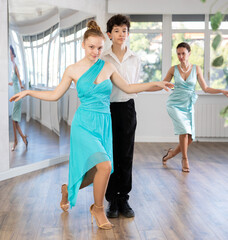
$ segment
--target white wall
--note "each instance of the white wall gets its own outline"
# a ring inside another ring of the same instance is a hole
[[[136,134],[135,138],[136,142],[175,142],[179,139],[173,134],[173,126],[169,116],[168,115],[166,109],[166,102],[168,98],[169,94],[164,92],[158,92],[154,93],[140,93],[135,100],[135,103],[137,115],[137,123]]]
[[[206,3],[202,3],[201,0],[158,0],[160,1],[154,0],[108,0],[108,12],[111,13],[135,14],[207,14],[211,13],[210,8],[212,4],[216,0],[207,0]],[[228,3],[227,0],[218,0],[215,6],[211,9],[214,14],[217,10],[224,11],[228,8],[223,6]]]
[[[166,102],[170,93],[162,92],[151,93],[147,92],[145,93],[140,93],[135,100],[135,104],[137,115],[137,124],[135,140],[137,142],[178,142],[178,136],[174,136],[174,130],[172,122],[166,110]],[[196,112],[195,116],[196,122],[196,140],[203,141],[228,141],[228,128],[224,128],[224,121],[219,114],[220,110],[228,104],[227,98],[221,94],[212,95],[204,94],[199,94],[198,99],[195,105]],[[70,126],[75,113],[80,103],[77,97],[76,89],[69,89],[67,96],[67,100],[64,101],[64,109],[67,109],[68,116],[65,115],[65,119]],[[203,106],[205,109],[202,113],[200,112]],[[213,109],[215,105],[217,109]]]
[[[135,101],[136,105],[137,117],[138,123],[136,131],[136,142],[177,142],[179,137],[174,135],[174,130],[172,122],[166,110],[166,102],[169,94],[160,92],[162,93],[140,93]],[[228,128],[224,128],[224,121],[219,114],[220,110],[224,108],[228,103],[227,98],[221,94],[211,95],[204,94],[200,94],[197,101],[195,105],[196,133],[196,140],[203,141],[228,141]]]
[[[0,110],[0,155],[1,153],[0,162],[0,172],[5,171],[9,169],[9,141],[8,108],[8,55],[9,51],[8,46],[8,28],[7,5],[7,1],[3,0],[0,0],[0,55],[1,76],[0,81],[0,101],[1,105]]]

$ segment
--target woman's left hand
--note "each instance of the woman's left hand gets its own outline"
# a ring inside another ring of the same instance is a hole
[[[159,84],[157,86],[162,88],[166,91],[169,91],[170,88],[171,90],[174,86],[174,84],[170,82],[166,81],[162,81],[157,83]]]
[[[22,85],[21,84],[21,89],[25,89],[26,88]]]
[[[24,90],[26,91],[22,91],[16,94],[9,99],[10,102],[15,101],[16,102],[23,98],[24,97],[28,95],[28,91],[27,93],[28,90]]]
[[[222,92],[227,98],[228,96],[228,91],[226,90],[222,90]]]

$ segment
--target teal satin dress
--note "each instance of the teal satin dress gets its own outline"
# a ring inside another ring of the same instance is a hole
[[[20,122],[21,120],[21,111],[22,99],[18,100],[20,101],[14,102],[13,108],[12,119],[14,121]],[[16,94],[20,92],[21,90],[19,84],[19,80],[15,72],[15,69],[12,74],[12,78],[14,94]]]
[[[81,103],[74,116],[71,127],[70,144],[69,178],[68,189],[68,197],[71,207],[75,206],[78,192],[84,178],[93,179],[94,175],[94,168],[96,164],[106,161],[111,161],[112,169],[113,172],[112,132],[112,127],[110,109],[110,96],[112,89],[112,83],[110,79],[105,80],[99,84],[94,83],[96,79],[103,67],[105,62],[100,59],[78,79],[76,88],[77,88],[79,98]]]
[[[181,76],[177,66],[175,66],[174,75],[175,86],[173,91],[170,95],[167,102],[167,109],[168,113],[172,120],[174,127],[174,131],[176,135],[189,134],[191,135],[193,140],[195,139],[195,135],[194,112],[194,105],[197,99],[197,96],[195,92],[195,88],[197,80],[196,65],[193,65],[191,72],[189,76],[185,81]]]

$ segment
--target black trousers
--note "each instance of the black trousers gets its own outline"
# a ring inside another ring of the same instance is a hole
[[[113,150],[114,172],[111,174],[105,196],[107,201],[110,201],[117,198],[123,198],[130,199],[128,194],[132,188],[132,170],[133,158],[134,144],[136,124],[137,124],[135,108],[134,100],[130,99],[129,101],[125,102],[117,102],[111,103],[110,107],[112,120],[113,144]]]

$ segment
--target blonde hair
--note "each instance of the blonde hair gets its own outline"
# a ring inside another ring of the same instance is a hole
[[[91,20],[87,23],[87,29],[85,33],[84,32],[83,41],[84,43],[86,39],[91,36],[97,36],[102,37],[105,41],[105,37],[100,28],[96,22],[97,21]]]

